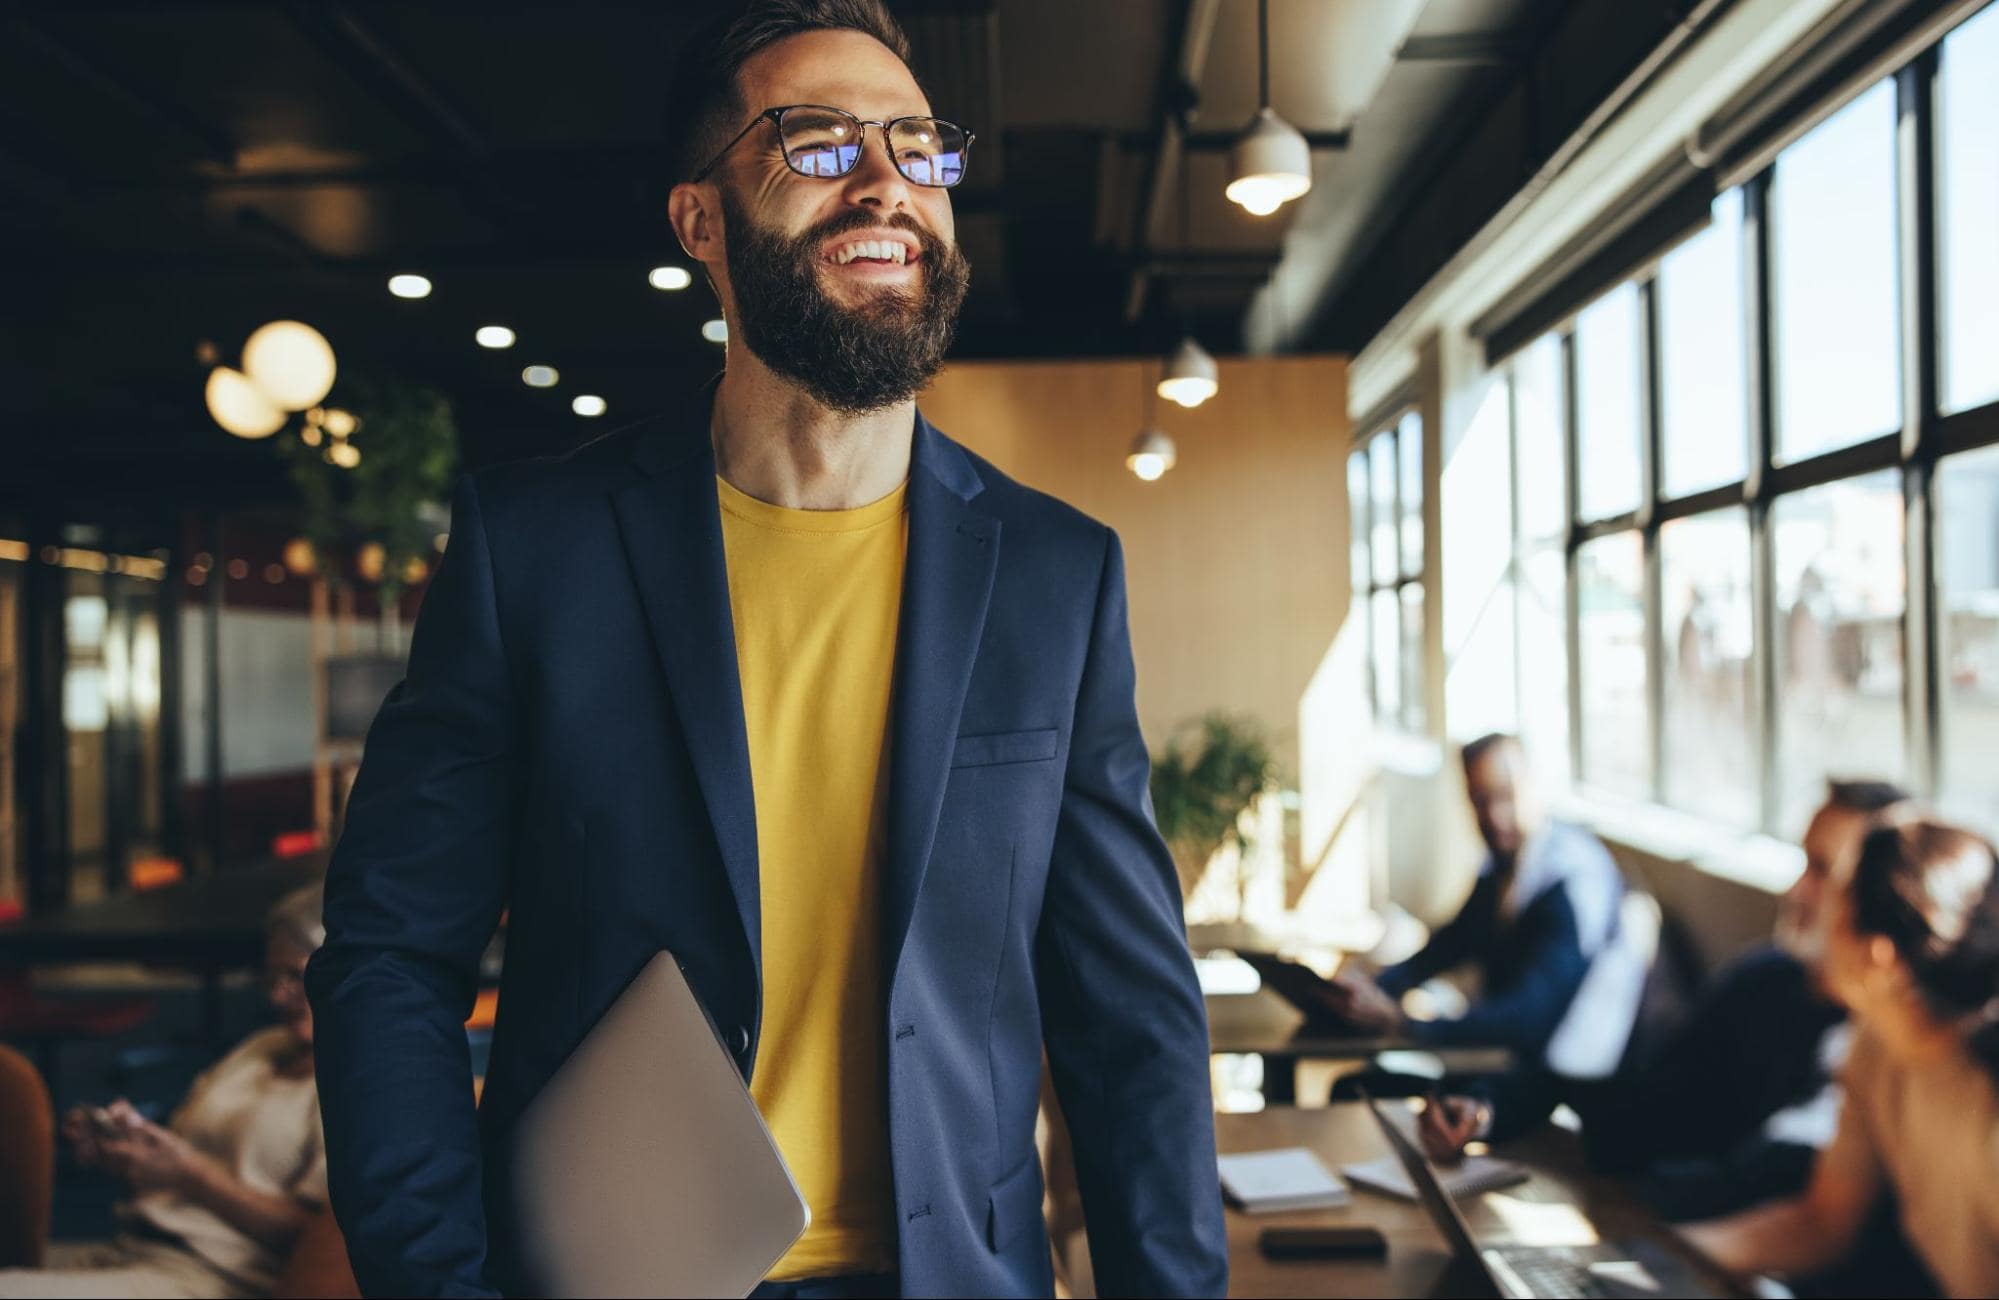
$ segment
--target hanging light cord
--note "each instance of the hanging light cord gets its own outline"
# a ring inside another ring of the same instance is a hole
[[[1190,190],[1191,152],[1184,147],[1184,136],[1179,162],[1179,232],[1180,255],[1185,260],[1191,260],[1193,253],[1191,241]],[[1181,295],[1181,321],[1184,334],[1192,335],[1192,305],[1185,295]]]
[[[1260,107],[1268,110],[1271,105],[1269,71],[1268,0],[1258,0],[1259,65]]]

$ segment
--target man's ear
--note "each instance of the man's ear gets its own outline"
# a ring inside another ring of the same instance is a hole
[[[670,192],[667,205],[669,222],[682,249],[690,258],[713,270],[725,261],[724,231],[719,202],[719,193],[712,184],[683,182],[674,186]]]

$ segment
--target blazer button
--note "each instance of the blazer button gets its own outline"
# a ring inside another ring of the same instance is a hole
[[[729,1033],[728,1040],[733,1052],[740,1056],[748,1051],[750,1044],[749,1032],[745,1026],[737,1025]]]

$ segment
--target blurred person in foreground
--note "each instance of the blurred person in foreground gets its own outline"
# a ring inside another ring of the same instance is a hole
[[[320,887],[315,884],[291,894],[274,908],[267,922],[265,985],[280,1022],[252,1035],[199,1078],[165,1127],[150,1121],[123,1098],[106,1107],[73,1109],[61,1125],[81,1164],[105,1171],[129,1185],[134,1195],[116,1208],[122,1231],[109,1242],[55,1242],[45,1269],[0,1271],[0,1296],[248,1297],[268,1294],[296,1240],[326,1202],[326,1167],[315,1082],[313,1013],[302,988],[304,966],[323,940]]]
[[[1465,744],[1461,755],[1467,794],[1487,853],[1469,897],[1454,918],[1435,932],[1421,951],[1373,976],[1343,973],[1334,983],[1329,1006],[1359,1030],[1384,1036],[1404,1036],[1424,1046],[1501,1046],[1512,1050],[1522,1070],[1537,1071],[1595,957],[1612,938],[1625,886],[1606,848],[1587,829],[1551,818],[1534,782],[1523,746],[1513,735],[1492,734]],[[1405,1016],[1400,998],[1418,984],[1467,964],[1478,967],[1479,992],[1463,1015],[1429,1020]]]
[[[1566,1082],[1558,1092],[1452,1098],[1425,1111],[1420,1129],[1432,1158],[1454,1161],[1467,1140],[1517,1135],[1541,1121],[1557,1101],[1570,1103],[1583,1119],[1585,1148],[1593,1165],[1606,1172],[1644,1175],[1648,1199],[1669,1218],[1708,1217],[1802,1188],[1820,1151],[1832,1138],[1839,1097],[1833,1078],[1850,1038],[1845,1009],[1825,990],[1819,969],[1824,942],[1824,905],[1835,864],[1851,856],[1875,820],[1906,801],[1906,792],[1886,781],[1831,781],[1801,840],[1804,869],[1779,900],[1774,940],[1736,957],[1712,977],[1687,1015],[1649,1053],[1637,1054],[1610,1078],[1594,1083]]]
[[[1991,843],[1970,832],[1930,819],[1911,819],[1872,828],[1854,853],[1837,865],[1825,909],[1822,970],[1826,987],[1849,1010],[1857,1033],[1841,1074],[1842,1098],[1836,1137],[1817,1162],[1802,1193],[1683,1229],[1690,1242],[1731,1271],[1805,1277],[1836,1266],[1849,1251],[1871,1213],[1891,1200],[1906,1238],[1943,1293],[1954,1296],[1999,1296],[1999,868]]]
[[[405,676],[375,720],[328,881],[328,941],[306,976],[322,1032],[319,1062],[333,1200],[359,1284],[370,1293],[475,1295],[534,1286],[520,1259],[512,1154],[518,1116],[637,973],[663,949],[679,959],[811,1206],[811,1225],[758,1295],[1047,1294],[1053,1285],[1035,1140],[1043,1048],[1072,1136],[1096,1279],[1105,1294],[1224,1294],[1228,1268],[1215,1155],[1205,1010],[1185,937],[1174,865],[1150,817],[1119,541],[1107,527],[1011,480],[928,424],[914,398],[941,366],[969,280],[948,194],[966,168],[969,133],[934,112],[908,65],[908,41],[878,0],[763,0],[688,38],[671,101],[671,228],[716,291],[727,326],[726,367],[711,391],[558,459],[479,470],[460,481],[448,551],[426,595]],[[485,1091],[475,1116],[464,1031],[481,951],[506,907],[509,943]]]

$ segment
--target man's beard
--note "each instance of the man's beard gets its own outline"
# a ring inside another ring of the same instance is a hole
[[[721,198],[727,227],[727,263],[743,343],[764,365],[795,382],[823,407],[852,415],[885,409],[912,398],[936,373],[952,340],[969,279],[969,266],[961,251],[899,212],[881,220],[865,210],[850,212],[793,237],[756,223],[726,189]],[[884,224],[906,232],[918,240],[922,250],[916,289],[871,287],[857,306],[834,301],[820,281],[821,250],[827,240],[846,233],[877,229]]]

